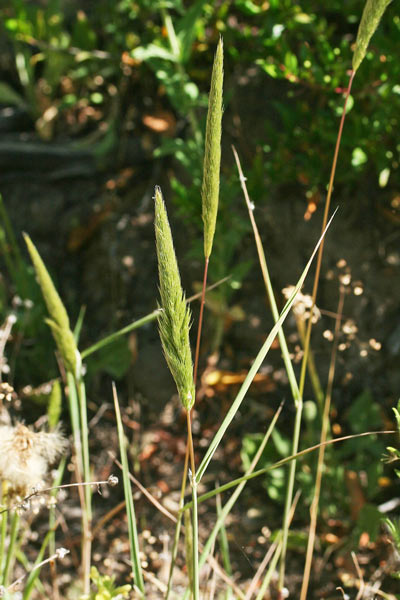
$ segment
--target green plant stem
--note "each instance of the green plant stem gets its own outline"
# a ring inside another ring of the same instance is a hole
[[[200,311],[196,343],[196,347],[194,365],[194,373],[193,378],[196,387],[199,360],[201,336],[205,301],[205,297],[209,259],[206,257],[203,278],[203,284],[200,299]],[[169,574],[166,597],[165,600],[168,600],[171,590],[173,571],[176,559],[180,534],[182,518],[183,513],[179,513],[176,525],[172,553],[171,564]],[[189,457],[190,451],[189,435],[186,450],[185,460],[182,479],[180,501],[180,509],[184,503],[184,496],[188,472]],[[192,474],[193,472],[193,465],[192,467]]]
[[[92,536],[91,532],[92,520],[92,510],[91,506],[92,490],[90,485],[84,485],[84,509],[82,515],[83,534],[82,545],[82,561],[83,583],[84,594],[90,594],[90,580],[91,552]],[[75,380],[75,384],[77,389],[80,412],[82,456],[84,484],[91,481],[90,470],[89,441],[89,434],[87,420],[87,412],[86,391],[84,382],[82,376],[79,380]]]
[[[227,534],[225,526],[223,521],[220,529],[219,536],[219,541],[224,569],[229,576],[232,577],[232,567],[230,559],[229,547],[229,543]],[[216,495],[216,500],[217,516],[220,517],[222,508],[221,503],[221,499],[220,495]],[[232,588],[229,586],[225,594],[225,600],[232,600]]]
[[[29,600],[33,590],[35,584],[40,574],[41,566],[44,564],[43,561],[44,554],[54,532],[53,530],[49,530],[44,539],[41,546],[40,550],[32,567],[31,567],[29,575],[24,589],[23,600]],[[55,552],[50,555],[52,557],[56,556]],[[14,587],[17,582],[14,582]]]
[[[124,492],[126,503],[126,507],[128,523],[129,543],[132,568],[132,574],[134,578],[134,583],[141,597],[144,598],[144,583],[141,565],[139,543],[136,522],[136,517],[130,481],[129,480],[129,470],[126,446],[126,439],[124,433],[117,393],[115,385],[113,381],[112,388],[115,412],[116,416],[119,445],[122,467]]]
[[[0,545],[0,580],[3,584],[3,565],[4,559],[5,543],[7,534],[8,518],[8,510],[5,510],[2,514],[1,530]]]
[[[277,544],[275,552],[273,557],[271,561],[267,572],[264,578],[263,582],[257,595],[256,600],[262,600],[265,596],[266,591],[269,587],[272,576],[275,570],[280,556],[282,551],[282,532],[279,532],[277,538],[276,542]]]
[[[300,600],[306,600],[307,596],[311,569],[315,538],[318,510],[323,472],[325,451],[325,444],[319,447],[317,467],[314,495],[310,510],[310,523],[305,565],[304,569]],[[341,285],[337,313],[337,317],[335,323],[335,339],[332,351],[328,377],[327,389],[325,397],[325,402],[322,423],[320,442],[324,444],[327,438],[329,427],[329,417],[335,369],[337,351],[339,340],[340,327],[342,318],[345,293],[344,287]]]
[[[173,545],[171,556],[171,561],[168,580],[167,589],[165,600],[169,600],[169,598],[171,591],[173,575],[174,566],[175,566],[178,549],[179,540],[181,528],[183,512],[178,512],[178,515],[175,530]],[[189,445],[187,442],[186,449],[185,458],[181,488],[179,506],[180,510],[184,505],[184,500],[187,476],[188,471],[189,453]]]
[[[7,588],[9,583],[9,579],[10,571],[13,561],[15,557],[17,536],[18,536],[19,524],[20,519],[18,514],[16,510],[15,510],[12,516],[11,521],[10,533],[9,540],[9,544],[7,552],[3,574],[3,585]]]
[[[323,411],[324,397],[324,392],[322,388],[316,367],[313,353],[311,348],[309,348],[308,357],[308,372],[313,390],[315,399],[321,415]],[[304,321],[301,317],[296,317],[296,323],[300,339],[304,350],[305,341],[306,335],[306,329]]]
[[[193,535],[193,600],[199,600],[199,571],[198,530],[198,520],[197,497],[197,483],[195,477],[195,463],[193,442],[192,435],[191,414],[191,410],[186,410],[189,454],[191,469],[190,481],[192,489],[192,493]]]
[[[49,510],[49,529],[52,533],[49,542],[49,554],[51,555],[55,554],[56,549],[55,542],[55,530],[56,522],[55,505],[51,503]],[[53,483],[55,489],[53,489],[50,493],[51,498],[55,499],[57,495],[58,488],[61,484],[66,464],[66,457],[62,457],[59,465],[57,471],[56,476]]]
[[[205,299],[206,288],[208,271],[209,261],[209,257],[205,257],[205,262],[203,278],[203,282],[201,295],[200,308],[197,336],[195,353],[194,368],[194,381],[196,386],[198,370],[200,347],[202,328]]]
[[[253,473],[254,469],[257,464],[268,441],[278,419],[282,409],[282,404],[276,412],[255,455],[245,475],[241,480],[237,488],[221,510],[218,515],[217,521],[203,548],[199,563],[199,568],[201,568],[205,563],[212,548],[213,548],[216,538],[228,515],[248,481]],[[219,495],[217,490],[224,491],[225,486],[222,486],[215,490],[212,496]],[[192,508],[192,504],[183,507],[182,511],[189,507]],[[184,597],[184,600],[188,598],[187,592]],[[212,497],[206,494],[202,497]]]
[[[74,446],[75,470],[78,483],[82,483],[83,479],[83,470],[82,451],[81,436],[80,413],[77,391],[75,383],[75,379],[72,373],[67,372],[67,394],[71,422]],[[84,492],[80,485],[78,489],[80,500],[82,515],[84,514]]]

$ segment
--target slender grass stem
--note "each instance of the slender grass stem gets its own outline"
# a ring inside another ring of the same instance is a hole
[[[204,313],[205,297],[207,280],[209,261],[209,257],[206,257],[204,269],[202,291],[201,293],[200,310],[197,335],[196,344],[194,366],[194,381],[196,386],[198,370],[201,336],[202,332],[203,314]]]
[[[82,516],[83,533],[82,542],[82,560],[83,584],[84,594],[90,594],[90,580],[91,552],[92,536],[91,532],[92,512],[91,506],[92,490],[90,485],[84,485],[84,508]],[[75,384],[77,389],[80,413],[81,433],[82,456],[84,483],[91,482],[90,471],[89,440],[89,435],[87,419],[87,412],[86,391],[84,382],[81,377]]]
[[[132,575],[134,579],[134,584],[137,589],[140,598],[144,598],[145,594],[144,583],[140,557],[139,541],[136,523],[136,517],[131,487],[129,479],[129,470],[127,453],[126,448],[126,439],[124,433],[117,393],[114,381],[112,387],[115,412],[116,416],[119,446],[122,466],[124,493],[126,503],[128,526],[130,554],[131,559]]]
[[[304,569],[300,600],[306,600],[310,576],[314,546],[318,511],[323,471],[325,451],[325,445],[322,444],[319,449],[314,495],[310,511],[310,523],[305,565]],[[335,370],[336,359],[339,337],[345,294],[344,286],[341,286],[335,325],[335,341],[332,350],[325,401],[322,423],[320,442],[324,444],[327,438],[329,427],[329,416]]]
[[[321,415],[323,411],[324,398],[324,394],[316,367],[313,353],[310,347],[308,355],[308,372],[313,390],[315,399],[319,410]],[[299,335],[303,349],[304,349],[305,340],[306,334],[306,327],[304,321],[301,317],[296,317],[296,323]]]
[[[223,522],[220,529],[219,536],[219,543],[221,550],[222,560],[224,568],[227,574],[232,578],[232,567],[230,558],[229,547],[229,543],[227,534],[224,522]],[[220,495],[216,495],[216,500],[217,516],[220,517],[222,508]],[[228,587],[224,596],[224,600],[232,600],[232,588]]]
[[[3,574],[3,583],[4,587],[8,587],[10,571],[15,557],[16,549],[16,545],[19,528],[20,519],[17,511],[14,511],[11,520],[10,533],[9,540],[9,544],[6,556],[5,564]]]
[[[8,522],[8,511],[2,511],[1,533],[0,542],[0,580],[3,584],[3,567],[4,559],[5,543],[7,534]]]
[[[71,372],[67,372],[67,396],[72,429],[74,452],[76,477],[79,484],[83,482],[83,469],[82,450],[81,435],[80,412],[77,391],[75,383],[75,379]],[[79,493],[82,515],[84,514],[84,502],[85,502],[83,489],[79,487]]]
[[[192,434],[191,415],[191,410],[186,410],[187,422],[188,442],[191,471],[190,481],[192,489],[192,500],[193,504],[192,509],[193,519],[192,517],[193,529],[193,600],[199,600],[199,562],[198,539],[198,520],[197,497],[197,483],[195,477],[195,465],[194,450]]]
[[[263,572],[270,560],[272,561],[267,572],[265,575],[258,594],[255,600],[261,600],[265,597],[265,593],[269,586],[273,574],[282,551],[282,531],[280,531],[276,537],[274,544],[270,548],[260,566],[260,573]],[[288,524],[290,525],[293,518],[300,495],[300,490],[296,494],[290,509]],[[257,583],[259,577],[255,578],[258,574],[257,572],[251,584]],[[250,600],[252,594],[249,593],[249,596],[244,600]]]
[[[176,561],[179,540],[182,522],[182,517],[183,513],[179,512],[176,524],[173,544],[171,556],[171,561],[168,580],[167,589],[166,593],[165,600],[169,600],[169,598],[171,591],[173,576],[173,572]],[[180,510],[184,504],[184,500],[186,485],[188,471],[189,455],[189,445],[187,442],[181,487],[179,506]]]
[[[282,536],[281,531],[277,537],[275,553],[274,554],[271,561],[267,572],[260,587],[259,592],[256,597],[256,600],[262,600],[265,596],[266,591],[269,587],[272,576],[276,568],[276,566],[281,555],[282,549]]]
[[[217,536],[221,528],[224,524],[227,516],[237,500],[254,470],[268,441],[278,419],[282,409],[282,404],[276,412],[254,457],[248,469],[247,469],[245,477],[240,481],[239,485],[219,513],[216,523],[203,548],[199,563],[199,569],[203,566],[208,557],[215,542]],[[219,495],[218,491],[214,490],[213,496]],[[188,596],[187,592],[184,597],[184,600],[186,600]],[[224,486],[223,486],[217,489],[224,490]]]
[[[91,346],[85,350],[81,354],[82,360],[86,358],[90,355],[102,348],[106,346],[116,340],[120,337],[147,323],[157,319],[157,317],[160,313],[160,309],[156,309],[144,317],[133,322],[114,333],[104,338]]]
[[[346,91],[343,108],[335,148],[332,164],[330,177],[325,205],[325,207],[321,229],[324,230],[328,219],[335,175],[341,140],[346,114],[346,109],[351,90],[352,84],[356,72],[352,69],[350,76],[349,83]],[[308,321],[304,349],[304,354],[301,369],[299,387],[301,394],[304,390],[306,370],[310,345],[312,322],[311,316],[316,302],[324,247],[324,242],[321,242],[317,256],[317,260],[312,293],[312,306],[310,312],[310,317]]]
[[[162,309],[158,308],[147,315],[131,323],[110,335],[105,337],[81,352],[81,358],[83,360],[92,354],[116,340],[120,337],[152,321],[155,321],[159,315]],[[229,280],[230,276],[228,276],[207,287],[206,291],[209,291],[215,288]],[[195,294],[186,299],[186,302],[189,303],[197,299],[201,298],[202,292]]]

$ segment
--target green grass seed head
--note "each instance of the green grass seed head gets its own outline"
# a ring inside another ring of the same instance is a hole
[[[220,39],[215,56],[211,81],[206,128],[202,191],[202,215],[204,226],[204,251],[206,259],[210,258],[217,219],[220,179],[221,143],[222,107],[223,73],[223,46],[222,39]]]
[[[160,336],[164,353],[168,366],[175,381],[180,399],[185,409],[190,410],[193,406],[195,395],[192,358],[189,335],[191,316],[190,310],[187,305],[181,283],[172,237],[165,206],[160,188],[156,186],[155,193],[155,229],[159,276],[159,286],[162,310],[158,318]]]
[[[364,9],[358,31],[352,65],[354,72],[358,69],[365,56],[369,42],[371,38],[378,26],[384,12],[391,0],[367,0]]]
[[[75,339],[71,330],[68,315],[59,295],[45,266],[35,246],[28,235],[24,233],[24,237],[37,277],[50,317],[51,318],[46,320],[52,331],[57,346],[67,369],[72,372],[75,376],[78,376],[81,364],[79,351],[76,346]]]

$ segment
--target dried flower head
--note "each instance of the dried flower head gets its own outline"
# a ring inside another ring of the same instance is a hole
[[[33,487],[39,485],[45,480],[49,466],[66,450],[66,440],[58,430],[49,433],[41,431],[34,432],[20,422],[16,426],[0,425],[0,480],[8,482],[11,494],[27,495]]]
[[[315,323],[321,318],[321,314],[319,309],[315,305],[313,306],[312,298],[310,295],[306,295],[300,292],[298,292],[294,301],[292,308],[296,318],[309,319],[312,309],[312,322]],[[282,290],[284,297],[288,300],[292,295],[295,289],[295,286],[288,286]]]

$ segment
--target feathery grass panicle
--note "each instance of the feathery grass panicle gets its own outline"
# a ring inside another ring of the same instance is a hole
[[[211,81],[206,128],[202,191],[202,215],[204,226],[204,248],[205,258],[208,259],[211,254],[215,230],[218,207],[220,176],[221,146],[222,102],[223,78],[223,42],[220,38],[217,49],[214,61]]]
[[[169,224],[166,210],[160,188],[156,186],[155,191],[155,229],[159,276],[159,285],[162,310],[158,318],[160,336],[166,360],[177,387],[181,402],[186,410],[190,410],[193,406],[195,395],[192,358],[189,337],[191,314],[186,302],[182,287]]]
[[[391,0],[367,0],[364,9],[358,31],[355,49],[352,62],[353,70],[356,71],[364,58],[371,38],[378,26],[384,12]]]
[[[49,314],[51,318],[45,320],[51,329],[56,343],[67,369],[71,371],[75,376],[79,375],[81,359],[76,344],[74,336],[71,330],[68,315],[59,295],[45,266],[35,246],[28,235],[24,233],[24,238],[35,269],[36,273]]]

